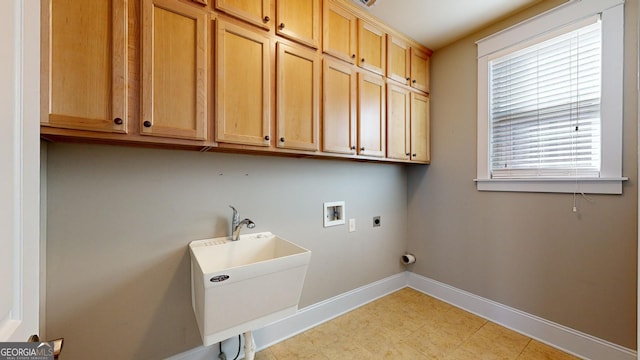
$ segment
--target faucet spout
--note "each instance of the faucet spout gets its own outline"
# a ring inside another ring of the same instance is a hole
[[[233,210],[231,233],[232,233],[231,238],[233,241],[237,241],[240,235],[240,231],[243,225],[250,229],[255,228],[255,223],[251,220],[247,218],[239,222],[239,215],[237,210],[232,206],[229,207]]]

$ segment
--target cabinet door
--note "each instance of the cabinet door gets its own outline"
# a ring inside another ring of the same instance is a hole
[[[410,91],[406,88],[391,84],[387,84],[387,109],[388,113],[387,120],[387,157],[395,159],[406,160],[410,160],[410,106],[411,98]]]
[[[429,68],[430,58],[428,54],[420,50],[415,48],[411,48],[411,86],[416,89],[425,92],[429,92],[429,84],[430,72]]]
[[[323,67],[323,151],[332,153],[355,154],[356,146],[356,136],[355,134],[357,113],[356,108],[356,73],[353,66],[325,57]]]
[[[385,75],[386,53],[386,37],[384,32],[375,25],[361,19],[358,19],[358,48],[359,60],[358,65],[363,68],[382,75]]]
[[[357,18],[351,13],[340,6],[334,3],[329,0],[325,0],[323,12],[323,52],[355,65],[356,57],[356,48]]]
[[[318,142],[320,87],[320,63],[317,53],[310,50],[278,43],[277,48],[277,133],[277,146],[282,148],[317,151],[319,147]]]
[[[411,92],[411,160],[419,162],[428,163],[430,162],[430,117],[429,113],[430,109],[429,101],[429,97]]]
[[[140,130],[141,134],[168,137],[202,140],[206,139],[207,118],[206,103],[206,80],[207,66],[206,55],[207,21],[205,12],[185,4],[169,0],[143,0],[142,38],[143,36],[141,89],[142,111]]]
[[[410,76],[410,50],[408,44],[402,40],[391,35],[387,35],[387,76],[391,79],[407,85],[409,84]]]
[[[283,36],[314,48],[318,48],[320,39],[320,0],[277,0],[277,22],[276,33]]]
[[[218,19],[216,33],[217,39],[216,44],[216,122],[215,135],[216,141],[249,145],[270,146],[270,78],[269,39],[262,35]]]
[[[92,1],[52,0],[43,2],[42,11],[42,40],[43,44],[42,59],[42,125],[72,129],[127,133],[127,5],[126,0]]]
[[[377,75],[362,72],[358,74],[358,154],[363,155],[381,157],[385,157],[385,117],[386,113],[385,102],[386,95],[385,90],[385,83],[382,77]]]
[[[270,12],[270,0],[215,0],[215,8],[230,15],[234,16],[254,25],[267,29],[269,29],[273,21]]]

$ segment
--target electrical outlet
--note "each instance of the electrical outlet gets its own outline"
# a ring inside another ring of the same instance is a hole
[[[349,219],[349,232],[355,232],[356,230],[356,219]]]
[[[376,216],[374,217],[373,218],[373,227],[380,227],[381,225],[381,218],[380,216]]]

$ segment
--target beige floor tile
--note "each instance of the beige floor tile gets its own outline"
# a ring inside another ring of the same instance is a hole
[[[574,360],[578,359],[465,311],[409,288],[405,288],[375,301],[262,351],[257,356],[257,360],[336,360],[385,359],[414,360],[418,359],[439,360]]]
[[[518,360],[576,360],[580,358],[578,358],[563,352],[559,350],[542,343],[535,340],[531,340],[517,359]]]
[[[528,337],[493,323],[488,322],[459,347],[451,356],[451,360],[473,359],[473,358],[485,360],[496,360],[500,359],[509,360],[515,360],[526,346],[530,340]]]
[[[261,351],[255,354],[254,360],[278,360],[272,352],[270,348],[268,348],[266,349]]]

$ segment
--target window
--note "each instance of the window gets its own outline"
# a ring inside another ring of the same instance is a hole
[[[478,181],[478,190],[554,192],[622,193],[621,178],[622,123],[623,0],[583,0],[570,2],[541,15],[478,42]]]

